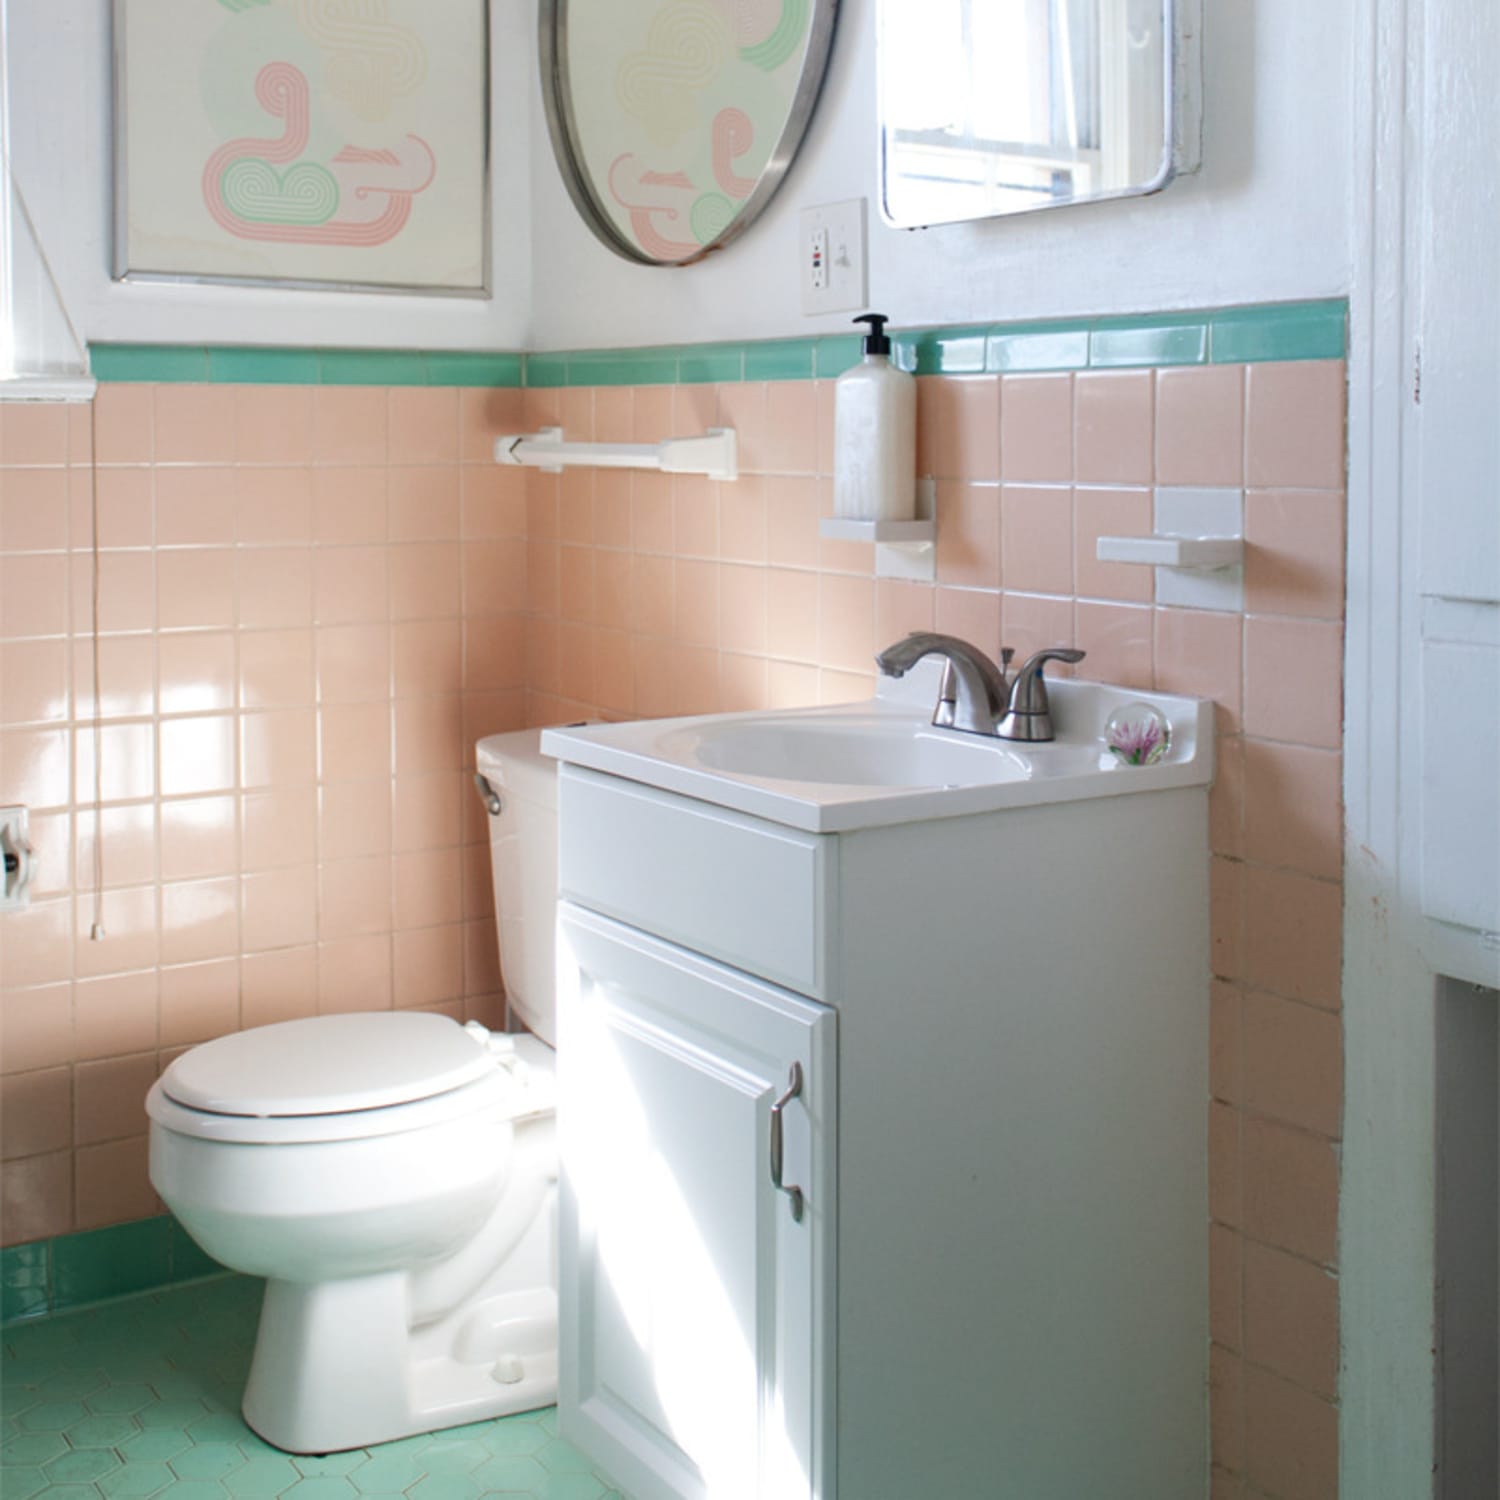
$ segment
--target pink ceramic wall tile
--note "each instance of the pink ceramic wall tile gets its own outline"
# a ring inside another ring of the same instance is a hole
[[[994,482],[1000,478],[1000,382],[997,376],[972,376],[964,377],[924,377],[918,381],[918,473],[945,479]]]
[[[159,891],[154,885],[105,890],[99,906],[103,932],[98,942],[90,939],[95,907],[92,899],[80,898],[74,905],[74,973],[79,979],[154,967],[160,960],[158,920]]]
[[[1212,1221],[1233,1228],[1241,1226],[1244,1216],[1243,1153],[1243,1117],[1238,1110],[1214,1100],[1207,1107],[1207,1146],[1209,1177],[1209,1210]]]
[[[822,494],[818,484],[804,479],[774,478],[766,484],[767,558],[772,566],[816,568],[819,562],[819,527]]]
[[[933,630],[936,604],[934,587],[925,583],[879,578],[876,582],[876,639],[882,649],[913,632]]]
[[[385,781],[328,781],[318,789],[317,846],[319,856],[326,861],[346,863],[357,858],[388,854],[392,848],[394,811],[390,792]],[[432,779],[426,776],[401,778],[401,783],[407,786]]]
[[[315,1015],[317,1002],[317,949],[311,945],[258,953],[248,953],[241,958],[241,1019],[246,1028]]]
[[[0,1219],[4,1222],[7,1241],[13,1244],[65,1234],[74,1228],[72,1190],[74,1155],[70,1149],[8,1163],[0,1173]]]
[[[392,708],[389,703],[378,702],[323,705],[318,712],[319,779],[323,782],[348,781],[365,782],[389,777],[392,763]]]
[[[157,1054],[154,1048],[145,1053],[79,1063],[74,1070],[75,1120],[75,1139],[77,1144],[86,1145],[141,1135],[146,1129],[145,1096],[157,1078]]]
[[[1156,688],[1165,692],[1212,698],[1220,707],[1219,723],[1220,733],[1236,733],[1241,725],[1243,626],[1240,615],[1211,611],[1159,608],[1154,616]]]
[[[315,713],[310,708],[244,713],[240,719],[240,778],[242,788],[279,787],[313,782],[316,778],[317,729]]]
[[[187,796],[234,789],[236,783],[236,725],[232,715],[204,715],[161,720],[159,731],[159,789],[163,797]]]
[[[719,554],[719,517],[721,485],[703,476],[673,475],[670,484],[673,512],[673,552],[680,557],[716,558]],[[628,536],[609,541],[601,533],[596,539],[600,545],[624,546],[629,545]],[[603,508],[596,504],[596,521]],[[767,488],[768,504],[770,485],[776,481],[769,481]]]
[[[820,665],[842,672],[871,673],[873,655],[879,647],[875,638],[875,588],[872,580],[824,574],[819,580],[818,659]]]
[[[1006,589],[1033,594],[1072,595],[1074,588],[1073,496],[1066,486],[1047,487],[1006,484],[1000,494],[1000,501],[1002,577]],[[991,577],[990,587],[999,581]]]
[[[323,862],[318,868],[318,936],[325,940],[391,931],[393,910],[392,899],[393,860],[384,854]]]
[[[129,468],[99,468],[93,471],[75,468],[68,471],[68,527],[70,544],[75,551],[91,549],[96,533],[100,548],[148,548],[153,545],[155,528],[153,494],[159,476],[179,472],[160,468],[133,467]]]
[[[453,466],[427,465],[392,467],[388,475],[389,535],[393,542],[429,541],[455,541],[460,536],[460,470]]]
[[[80,981],[74,988],[73,1012],[76,1023],[75,1058],[80,1062],[155,1050],[159,1037],[158,972],[153,969]]]
[[[632,547],[639,554],[669,555],[673,549],[674,517],[673,493],[670,476],[653,473],[638,472],[631,475],[630,528]]]
[[[1308,621],[1252,616],[1245,622],[1245,730],[1251,736],[1336,750],[1341,741],[1343,632],[1341,622]]]
[[[456,847],[407,851],[396,856],[393,869],[395,929],[405,929],[426,927],[461,921],[463,917],[462,859]]]
[[[162,547],[191,546],[229,546],[235,542],[236,508],[236,481],[239,475],[257,472],[226,467],[187,467],[150,470],[121,470],[117,472],[128,480],[144,480],[149,503],[154,478],[156,543]],[[81,516],[80,543],[87,542],[87,516]],[[117,546],[133,544],[116,538],[108,544]],[[101,522],[104,509],[103,487],[101,483]],[[150,545],[151,538],[149,530],[143,544]]]
[[[759,711],[768,707],[768,662],[763,658],[733,653],[721,653],[719,657],[719,699],[721,709],[726,712],[746,712]]]
[[[1119,485],[1150,484],[1154,477],[1154,379],[1151,371],[1092,371],[1079,374],[1075,380],[1075,473],[1079,482]]]
[[[71,641],[73,713],[79,718],[92,719],[97,709],[100,718],[147,717],[157,708],[157,663],[162,638],[151,634],[102,636],[98,656],[100,668],[97,700],[95,694],[93,642],[86,638]]]
[[[64,554],[0,557],[0,638],[11,639],[58,635],[66,632],[69,624],[68,591],[71,570]]]
[[[979,646],[998,659],[1002,637],[1001,622],[1002,597],[997,591],[938,587],[934,593],[934,621],[937,631],[967,640]],[[882,649],[890,642],[877,638],[876,649]]]
[[[87,883],[94,879],[96,846],[102,829],[102,861],[99,869],[105,886],[146,885],[158,879],[158,817],[156,805],[148,801],[93,809],[92,805],[78,808],[72,819],[75,847],[71,863]]]
[[[313,489],[315,470],[305,467],[261,468],[242,468],[235,470],[236,492],[236,541],[247,547],[305,545],[313,539]]]
[[[384,467],[340,466],[314,469],[312,477],[313,539],[324,544],[371,544],[385,541],[388,533],[388,472]]]
[[[818,683],[817,669],[807,665],[770,661],[767,665],[767,706],[771,708],[794,708],[814,705],[817,701]]]
[[[157,623],[157,560],[164,555],[144,550],[103,552],[98,559],[98,625],[104,634],[155,630]],[[70,559],[71,565],[67,596],[71,601],[71,628],[74,634],[91,633],[94,566],[89,555],[76,553]],[[32,560],[48,562],[52,559]]]
[[[71,900],[63,898],[32,902],[24,909],[7,915],[6,944],[0,954],[0,983],[7,987],[48,985],[71,977],[73,970],[72,948],[74,924]],[[24,1038],[18,1045],[22,1055],[26,1055],[27,1043]],[[19,1065],[7,1059],[8,1070],[20,1070]],[[29,1020],[22,1020],[22,1028],[30,1026]]]
[[[460,548],[455,542],[412,542],[390,548],[390,601],[392,618],[396,620],[446,618],[458,618],[462,610]]]
[[[234,956],[239,950],[239,925],[237,899],[237,881],[233,876],[212,879],[164,883],[160,895],[160,961],[165,965],[194,963],[198,961]]]
[[[248,464],[303,465],[312,462],[314,449],[313,426],[313,389],[309,387],[264,385],[234,387],[235,423],[235,462]]]
[[[462,997],[464,990],[463,957],[463,928],[461,922],[447,925],[395,932],[393,940],[393,994],[398,1008],[425,1006]]]
[[[1244,1241],[1237,1232],[1223,1225],[1211,1224],[1209,1231],[1209,1324],[1211,1341],[1225,1349],[1239,1352],[1242,1348],[1242,1322],[1241,1291],[1243,1273]]]
[[[1252,740],[1245,744],[1246,786],[1245,848],[1248,857],[1260,863],[1280,866],[1327,879],[1338,879],[1342,870],[1342,761],[1340,753]]]
[[[237,638],[239,705],[250,709],[309,706],[316,702],[315,631],[304,629],[242,631]]]
[[[1148,604],[1154,599],[1154,580],[1150,568],[1098,561],[1097,546],[1099,536],[1146,536],[1153,532],[1152,494],[1148,489],[1081,487],[1074,492],[1074,564],[1078,597]]]
[[[589,547],[594,541],[595,473],[589,467],[564,470],[559,480],[557,519],[559,542]]]
[[[391,630],[384,624],[319,627],[314,634],[315,668],[318,701],[322,703],[369,701],[389,698],[391,688]]]
[[[738,462],[741,474],[765,472],[768,435],[767,387],[764,383],[749,382],[721,385],[716,388],[719,417],[717,425],[734,428],[737,432]]]
[[[948,586],[994,588],[999,586],[1001,566],[1001,493],[997,485],[982,486],[944,479],[936,485],[936,509],[937,529],[936,562],[938,581]]]
[[[459,398],[457,388],[394,388],[388,392],[388,459],[393,465],[446,463],[457,463],[459,456]]]
[[[1210,1093],[1213,1098],[1238,1107],[1243,1104],[1243,994],[1237,986],[1215,979],[1210,985]]]
[[[10,725],[53,722],[66,719],[70,708],[70,675],[68,642],[60,639],[0,641],[0,724]]]
[[[154,388],[149,385],[107,385],[100,387],[94,403],[95,454],[100,465],[151,463],[154,455]]]
[[[464,764],[465,757],[461,698],[458,694],[436,697],[403,699],[394,704],[395,748],[395,770],[402,775],[443,770]]]
[[[318,890],[315,870],[308,864],[244,875],[241,886],[242,950],[247,953],[303,945],[314,941],[317,932]]]
[[[1237,487],[1242,483],[1243,453],[1244,367],[1230,365],[1159,369],[1156,373],[1156,479],[1162,485]]]
[[[1306,362],[1254,364],[1247,371],[1245,478],[1249,487],[1291,487],[1343,489],[1345,471],[1345,369],[1342,361],[1310,361]]]
[[[1245,865],[1219,856],[1210,861],[1210,940],[1212,973],[1217,977],[1230,980],[1243,979],[1245,971]]]
[[[1341,491],[1299,490],[1250,491],[1246,498],[1246,529],[1245,592],[1247,610],[1257,614],[1277,614],[1340,620],[1344,610],[1345,497]]]
[[[1342,1023],[1338,1014],[1252,990],[1244,998],[1245,1102],[1253,1111],[1337,1140],[1342,1134]]]
[[[674,602],[673,635],[684,644],[716,648],[719,638],[719,569],[716,563],[678,558],[674,563]],[[612,608],[608,615],[600,617],[618,622],[618,611]]]
[[[636,430],[635,406],[638,396],[646,394],[648,408],[657,397],[658,392],[639,392],[631,386],[597,387],[592,390],[593,416],[593,441],[609,443],[633,442]]]
[[[492,466],[465,466],[460,471],[461,533],[464,538],[524,538],[526,524],[524,475]]]
[[[69,460],[69,412],[65,407],[48,403],[7,402],[0,409],[0,464],[10,467],[32,465],[65,465]]]
[[[1245,761],[1244,742],[1240,737],[1219,735],[1215,743],[1215,776],[1210,791],[1210,847],[1214,853],[1237,859],[1245,857]]]
[[[159,551],[156,560],[156,622],[159,629],[208,629],[233,626],[235,622],[236,580],[235,553],[230,548],[194,548]]]
[[[1003,376],[1001,384],[1001,477],[1008,482],[1031,483],[1043,482],[1068,483],[1074,478],[1073,437],[1073,379],[1072,375]]]
[[[719,572],[720,608],[720,644],[723,649],[753,654],[765,654],[767,634],[767,569],[727,563]]]
[[[498,436],[524,432],[524,393],[519,389],[496,388],[464,388],[459,390],[459,435],[460,457],[465,464],[494,465],[494,443]]]
[[[310,781],[305,784],[281,785],[262,791],[248,792],[240,798],[241,864],[245,871],[270,870],[311,863],[316,856],[316,823],[317,791]]]
[[[398,777],[393,781],[387,829],[391,846],[399,852],[457,845],[462,841],[462,814],[465,803],[470,800],[479,806],[471,781],[460,772],[442,771]],[[488,880],[488,840],[475,846],[486,856],[482,868]],[[380,804],[379,795],[367,795],[366,803]],[[371,809],[372,820],[379,824],[378,810]],[[323,789],[325,795],[337,788],[330,786]]]
[[[529,601],[529,567],[532,554],[527,544],[519,541],[468,541],[461,547],[461,566],[464,612],[467,617],[486,616],[526,609]],[[553,554],[550,550],[536,554],[544,566],[548,564]]]
[[[1326,1007],[1337,1007],[1340,996],[1342,891],[1336,882],[1315,880],[1298,874],[1250,866],[1246,872],[1246,978],[1255,985],[1284,996]]]
[[[818,409],[805,381],[772,382],[766,389],[766,427],[761,463],[767,473],[812,475],[818,472]]]
[[[767,654],[781,660],[813,662],[818,661],[819,643],[818,631],[820,580],[816,574],[799,570],[769,569],[767,573]]]
[[[1245,1118],[1243,1129],[1245,1229],[1249,1237],[1320,1264],[1331,1264],[1336,1252],[1338,1164],[1335,1149],[1329,1140],[1254,1116]]]
[[[1336,1408],[1322,1398],[1284,1380],[1270,1372],[1247,1365],[1245,1388],[1246,1434],[1246,1475],[1261,1492],[1290,1500],[1324,1500],[1338,1493],[1338,1418]]]
[[[563,545],[559,550],[559,587],[558,610],[560,619],[574,623],[592,623],[595,617],[595,554],[591,547]]]
[[[154,725],[148,722],[120,722],[104,724],[96,734],[90,730],[80,729],[73,736],[75,766],[74,785],[81,800],[92,797],[96,786],[103,802],[150,799],[156,792],[156,751]],[[101,774],[95,777],[96,763]]]
[[[722,559],[733,562],[763,564],[768,558],[768,494],[773,483],[749,476],[735,483],[719,485],[719,554]]]
[[[387,462],[388,421],[388,394],[384,388],[323,386],[313,392],[313,460],[320,465],[383,465]]]
[[[238,810],[236,798],[229,796],[208,796],[162,801],[159,808],[160,834],[160,875],[163,880],[183,880],[237,874],[239,869]]]
[[[347,546],[315,549],[313,557],[314,621],[320,625],[383,621],[389,619],[389,549],[376,546]]]
[[[63,469],[34,468],[0,471],[0,550],[6,554],[65,549],[69,543],[69,473]],[[141,476],[131,471],[120,471],[138,480]],[[150,474],[144,476],[149,497]]]
[[[154,391],[154,454],[158,465],[193,464],[228,464],[235,457],[235,394],[230,387],[210,385],[161,385]]]
[[[1075,607],[1074,644],[1087,652],[1086,658],[1073,669],[1079,677],[1144,689],[1152,688],[1155,677],[1153,629],[1155,612],[1144,606],[1079,601]]]
[[[73,1145],[73,1070],[62,1067],[11,1076],[0,1098],[0,1152],[6,1161],[67,1149]]]

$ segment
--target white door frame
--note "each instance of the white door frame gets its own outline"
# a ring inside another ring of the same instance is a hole
[[[1413,406],[1420,288],[1410,239],[1423,169],[1420,102],[1424,0],[1362,0],[1356,22],[1349,437],[1350,446],[1345,754],[1346,844],[1344,943],[1345,1107],[1340,1216],[1341,1346],[1341,1495],[1355,1500],[1417,1500],[1432,1493],[1434,1456],[1435,980],[1420,952],[1414,850],[1415,808],[1402,819],[1402,786],[1415,745],[1403,739],[1401,710],[1417,701],[1420,635],[1416,618],[1418,502]]]

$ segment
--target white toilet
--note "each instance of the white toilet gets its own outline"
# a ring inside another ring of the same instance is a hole
[[[502,962],[511,1011],[533,1034],[507,1035],[426,1013],[386,1012],[331,1015],[254,1028],[195,1047],[172,1063],[149,1093],[151,1181],[163,1200],[203,1249],[232,1269],[268,1278],[245,1404],[245,1419],[266,1441],[292,1452],[327,1453],[552,1404],[557,1388],[556,1150],[553,1108],[554,971],[553,918],[556,884],[556,779],[554,763],[539,754],[537,730],[481,740],[478,767],[502,805],[489,819]]]

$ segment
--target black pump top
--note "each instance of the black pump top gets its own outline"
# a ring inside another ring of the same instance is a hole
[[[890,355],[893,343],[884,330],[889,318],[885,315],[871,313],[857,317],[853,321],[857,324],[866,323],[870,324],[870,331],[865,339],[863,347],[866,355]]]

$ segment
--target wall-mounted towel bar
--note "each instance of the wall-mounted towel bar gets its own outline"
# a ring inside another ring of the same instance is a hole
[[[716,480],[737,480],[737,435],[735,429],[710,429],[704,436],[667,439],[655,444],[602,443],[565,440],[562,427],[547,427],[532,435],[507,435],[496,440],[494,452],[497,463],[539,468],[547,472],[558,472],[567,467],[584,466],[659,470],[667,473],[700,474]]]

